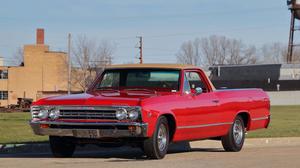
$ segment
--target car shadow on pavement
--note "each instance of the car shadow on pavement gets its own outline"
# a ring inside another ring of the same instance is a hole
[[[148,160],[140,148],[134,148],[126,146],[123,147],[111,148],[98,147],[93,145],[88,145],[84,147],[78,147],[75,152],[73,158],[91,158],[113,159],[107,161],[111,162],[118,162],[139,161]],[[23,145],[15,146],[11,148],[0,149],[0,158],[53,158],[48,144],[46,142],[45,144],[27,145]],[[192,152],[225,152],[221,149],[217,148],[191,148],[188,142],[180,142],[182,143],[171,144],[168,151],[168,154],[174,154]]]

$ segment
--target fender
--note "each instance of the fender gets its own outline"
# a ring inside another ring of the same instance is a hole
[[[249,111],[247,110],[242,110],[238,111],[235,117],[239,115],[241,115],[244,120],[245,127],[247,130],[247,132],[250,128],[251,120],[251,116]]]
[[[147,123],[148,123],[148,127],[147,136],[151,138],[154,132],[157,121],[159,117],[163,116],[167,116],[168,121],[170,122],[170,119],[169,117],[172,117],[174,120],[174,128],[172,128],[174,132],[175,133],[177,125],[176,123],[177,123],[176,117],[173,112],[169,111],[163,112],[152,110],[143,110],[143,121]],[[169,123],[169,124],[170,125],[172,123]]]

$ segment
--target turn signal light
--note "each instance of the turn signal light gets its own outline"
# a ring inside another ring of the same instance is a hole
[[[49,125],[47,124],[40,124],[40,128],[49,128]]]
[[[136,128],[135,126],[128,126],[128,130],[131,132],[135,132]]]

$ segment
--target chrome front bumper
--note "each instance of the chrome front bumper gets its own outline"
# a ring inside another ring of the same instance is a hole
[[[135,123],[137,122],[129,123],[89,123],[67,122],[44,121],[43,121],[31,121],[30,124],[32,128],[34,133],[37,135],[62,136],[74,137],[79,138],[90,138],[94,139],[107,138],[115,138],[136,137],[146,137],[147,133],[148,125],[144,123]],[[123,127],[123,130],[118,128]],[[79,126],[81,128],[75,128]],[[88,127],[93,127],[91,128]]]

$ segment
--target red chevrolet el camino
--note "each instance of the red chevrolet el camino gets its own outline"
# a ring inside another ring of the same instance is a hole
[[[161,159],[166,155],[170,142],[189,141],[208,139],[216,139],[221,141],[225,151],[231,151],[236,152],[242,149],[245,138],[245,132],[268,127],[270,120],[270,101],[268,96],[262,89],[230,89],[216,90],[204,72],[199,67],[185,65],[151,64],[135,64],[131,65],[116,65],[109,67],[100,75],[95,80],[86,93],[51,97],[39,100],[31,106],[32,119],[30,124],[35,134],[40,135],[48,135],[52,152],[55,157],[71,157],[77,145],[92,144],[128,144],[139,146],[150,159]]]

